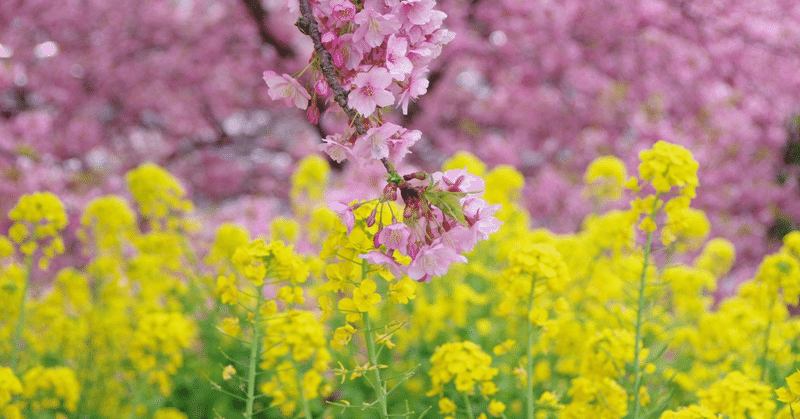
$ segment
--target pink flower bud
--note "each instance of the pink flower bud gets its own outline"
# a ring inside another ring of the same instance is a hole
[[[330,89],[328,84],[326,80],[322,77],[318,79],[314,86],[315,91],[321,96],[326,97],[329,95]]]
[[[319,110],[315,104],[313,105],[308,107],[306,115],[307,119],[310,123],[315,124],[315,125],[319,123],[320,114]]]
[[[374,225],[376,221],[377,207],[376,207],[365,220],[368,227],[369,226],[370,227]]]

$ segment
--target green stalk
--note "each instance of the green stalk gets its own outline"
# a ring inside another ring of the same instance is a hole
[[[474,419],[474,417],[470,400],[468,395],[466,392],[462,394],[465,402],[467,413],[469,419]]]
[[[310,408],[307,398],[305,396],[303,386],[303,376],[300,372],[299,366],[296,361],[292,359],[296,372],[296,377],[299,391],[302,402],[303,414],[306,419],[312,419]]]
[[[639,279],[639,291],[637,309],[637,317],[635,329],[634,356],[634,404],[632,419],[638,418],[640,411],[640,390],[642,383],[642,373],[640,363],[641,353],[640,344],[642,340],[642,329],[644,313],[645,299],[645,292],[647,269],[649,265],[651,252],[653,233],[648,231],[646,239],[642,272]],[[653,209],[649,215],[654,220],[657,209],[660,193],[656,195],[653,205]]]
[[[387,418],[387,405],[386,394],[381,380],[377,357],[377,353],[374,342],[372,338],[372,331],[368,312],[362,313],[362,314],[365,329],[364,330],[366,343],[370,365],[373,370],[373,386],[380,405],[379,412],[382,419]]]
[[[640,407],[640,390],[642,382],[640,363],[641,352],[640,345],[642,338],[642,329],[645,300],[645,289],[647,269],[649,264],[649,260],[652,237],[652,232],[648,232],[646,241],[643,268],[639,281],[639,291],[637,313],[637,319],[635,328],[634,357],[634,409],[632,418],[638,418]]]
[[[259,347],[260,331],[259,324],[260,304],[263,298],[261,287],[256,287],[257,299],[253,321],[253,330],[251,348],[248,367],[247,392],[246,409],[245,418],[252,419],[253,408],[255,397],[256,365],[259,353]]]
[[[531,310],[533,309],[535,286],[537,277],[534,277],[531,282],[531,289],[529,297],[529,306],[526,314],[527,332],[528,337],[527,352],[527,405],[528,403],[527,416],[528,419],[534,419],[535,415],[535,401],[533,383],[533,359],[534,329],[533,324],[529,318]]]
[[[372,384],[379,402],[380,407],[379,409],[380,417],[384,419],[388,416],[386,395],[380,375],[378,364],[377,353],[374,342],[372,338],[372,329],[368,312],[364,312],[362,315],[364,326],[364,332],[368,355],[370,365],[373,369],[373,382]],[[369,271],[369,265],[366,260],[362,260],[362,281],[367,278]]]
[[[765,332],[763,348],[763,356],[761,364],[761,374],[760,379],[763,383],[766,375],[767,364],[768,360],[769,340],[773,323],[771,319],[771,313],[774,306],[775,300],[773,299],[768,312],[768,323],[767,328]]]
[[[31,272],[33,268],[33,259],[32,255],[28,255],[26,260],[27,270],[25,275],[22,293],[19,305],[18,317],[12,339],[11,369],[15,371],[18,365],[20,348],[22,341],[22,331],[25,320],[25,312],[24,308],[29,286],[31,276]]]

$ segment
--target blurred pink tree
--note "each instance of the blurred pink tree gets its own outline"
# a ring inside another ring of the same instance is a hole
[[[443,25],[458,35],[427,68],[427,94],[397,110],[393,122],[423,133],[412,154],[415,163],[430,171],[455,150],[470,150],[491,165],[513,163],[529,181],[523,197],[537,225],[570,232],[591,209],[582,193],[579,180],[588,163],[598,155],[613,154],[625,158],[633,170],[637,152],[662,139],[691,148],[701,165],[697,205],[708,212],[714,235],[733,239],[738,251],[738,276],[749,274],[769,247],[767,228],[777,220],[800,221],[799,175],[783,166],[788,121],[800,106],[800,4],[792,0],[736,1],[605,0],[601,1],[439,0],[437,8],[449,14]],[[43,0],[12,0],[0,8],[0,189],[3,213],[23,193],[42,188],[58,193],[74,204],[118,187],[123,172],[145,160],[157,162],[183,178],[196,200],[215,203],[237,198],[227,207],[242,214],[250,196],[286,197],[285,181],[296,158],[316,151],[316,144],[346,119],[325,113],[326,103],[316,103],[323,114],[318,125],[305,122],[305,111],[287,109],[268,98],[262,72],[292,73],[305,67],[313,45],[293,25],[295,0],[129,0],[110,3],[96,0],[58,4]],[[279,199],[266,211],[263,199],[249,205],[266,217],[281,209]]]

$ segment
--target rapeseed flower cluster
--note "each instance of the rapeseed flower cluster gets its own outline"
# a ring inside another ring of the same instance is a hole
[[[291,310],[277,314],[265,321],[265,334],[262,345],[264,349],[259,367],[263,370],[277,372],[260,386],[261,392],[272,398],[271,406],[278,406],[284,415],[290,415],[296,410],[298,402],[316,399],[323,393],[327,394],[330,390],[325,382],[324,373],[328,370],[332,357],[327,349],[323,325],[310,313],[305,311]]]
[[[695,189],[698,185],[697,170],[699,165],[692,155],[690,151],[681,146],[663,141],[657,141],[651,149],[642,151],[639,155],[641,162],[638,168],[640,179],[649,182],[658,193],[667,193],[674,187],[680,188],[680,194],[689,198],[695,198]]]
[[[588,188],[590,195],[595,202],[608,201],[616,200],[622,198],[623,186],[627,179],[627,171],[622,160],[613,156],[602,156],[592,161],[587,168],[584,177],[584,181]]]
[[[230,260],[238,272],[258,288],[263,284],[266,277],[275,278],[280,281],[289,281],[293,286],[307,281],[309,273],[309,266],[293,252],[292,247],[285,244],[281,241],[272,241],[268,243],[262,239],[258,239],[236,249]]]
[[[136,228],[136,215],[125,200],[118,196],[104,196],[91,201],[86,207],[81,217],[81,225],[80,236],[84,241],[88,241],[90,237],[97,253],[112,252],[116,255],[122,252],[124,243],[129,242],[133,239]]]
[[[711,273],[715,279],[721,279],[731,268],[735,259],[735,248],[731,242],[723,238],[713,238],[706,243],[701,253],[696,258],[693,263],[695,267]]]
[[[528,302],[531,292],[536,292],[531,289],[537,281],[544,285],[549,292],[554,293],[563,290],[569,278],[567,267],[557,249],[551,243],[519,243],[519,247],[513,250],[509,257],[509,265],[500,281],[500,286],[512,296]]]
[[[773,400],[772,395],[773,391],[769,386],[751,379],[738,371],[732,371],[723,378],[715,382],[707,389],[702,389],[697,392],[700,398],[699,404],[733,419],[743,419],[759,417],[767,418],[772,416],[776,408],[776,404]]]
[[[785,251],[766,256],[760,265],[756,274],[755,280],[764,284],[770,297],[775,299],[779,299],[787,304],[797,304],[800,296],[800,266],[800,260],[795,256],[784,250]],[[783,295],[778,295],[780,289]]]
[[[39,267],[44,270],[49,266],[49,262],[56,255],[64,252],[64,244],[59,232],[65,228],[67,223],[67,217],[62,203],[57,196],[49,192],[40,192],[35,194],[24,195],[10,211],[8,215],[10,220],[14,222],[9,231],[9,236],[19,247],[20,252],[30,258],[38,247],[42,249],[42,255],[39,260]]]
[[[86,266],[62,269],[46,279],[46,288],[25,292],[29,272],[16,241],[0,236],[0,294],[13,304],[0,305],[0,359],[10,359],[15,350],[21,358],[15,367],[0,366],[0,416],[14,418],[56,415],[172,419],[201,416],[263,415],[269,417],[418,417],[422,416],[469,417],[597,418],[728,419],[740,417],[786,419],[800,416],[800,343],[800,320],[786,307],[798,298],[796,286],[800,233],[786,235],[782,249],[766,258],[753,279],[742,284],[734,296],[715,303],[712,294],[735,260],[735,248],[723,238],[705,242],[705,216],[690,208],[691,160],[674,147],[660,147],[643,155],[651,168],[639,173],[643,181],[663,184],[654,194],[635,199],[631,210],[599,211],[586,219],[577,233],[561,234],[530,228],[530,215],[517,204],[524,178],[510,166],[488,169],[475,157],[463,153],[446,164],[486,177],[486,199],[503,206],[495,213],[505,224],[468,254],[471,263],[451,266],[447,274],[430,283],[417,282],[378,259],[373,250],[404,260],[393,246],[403,232],[387,229],[402,212],[394,203],[369,202],[330,210],[316,202],[328,179],[313,172],[325,168],[313,160],[296,173],[297,205],[311,211],[272,220],[268,238],[252,238],[245,229],[224,223],[209,246],[194,237],[182,209],[169,209],[156,228],[138,227],[153,217],[116,196],[98,198],[87,207],[81,219]],[[625,169],[608,157],[593,166],[591,178],[606,183],[609,201]],[[181,397],[204,388],[194,377],[218,379],[194,400],[219,400],[215,405],[186,406]],[[648,249],[643,236],[660,230],[662,243]],[[12,343],[21,306],[25,317],[17,344]],[[27,379],[61,370],[58,380]],[[654,229],[637,232],[643,213]],[[702,248],[694,261],[685,253]],[[493,348],[494,360],[481,348]]]
[[[300,160],[295,168],[291,178],[291,184],[290,195],[292,206],[296,216],[301,219],[307,217],[312,210],[323,201],[330,175],[330,168],[327,162],[321,157],[317,155],[311,155]]]
[[[174,230],[182,228],[188,228],[192,225],[184,216],[193,210],[193,205],[185,196],[185,189],[180,184],[177,179],[162,168],[152,163],[145,163],[126,174],[125,178],[129,189],[139,209],[140,214],[149,221],[150,228],[155,231],[166,230]]]
[[[218,227],[214,241],[206,257],[206,263],[212,264],[219,263],[224,265],[229,264],[232,259],[233,255],[239,247],[245,245],[251,241],[249,233],[240,227],[231,223],[224,223]]]
[[[175,375],[183,363],[183,352],[189,345],[195,337],[196,332],[193,324],[180,313],[170,312],[154,312],[146,315],[140,319],[129,346],[129,357],[137,371],[144,373],[148,383],[155,384],[163,396],[169,395],[171,391],[171,382],[170,377]]]
[[[786,403],[792,415],[796,413],[800,413],[800,368],[798,370],[786,378],[787,385],[776,390],[776,394],[779,401]]]
[[[0,367],[0,412],[5,418],[14,419],[22,418],[20,410],[20,403],[12,401],[23,392],[23,387],[21,382],[15,375],[12,369],[7,367]]]
[[[491,356],[487,354],[476,344],[469,341],[463,342],[451,342],[437,347],[430,359],[432,365],[429,374],[431,378],[431,389],[426,393],[430,396],[444,394],[446,384],[453,382],[456,392],[469,395],[475,395],[475,385],[479,386],[479,393],[483,396],[488,397],[496,394],[497,388],[493,381],[499,370],[491,366],[492,360]]]
[[[566,404],[560,414],[560,418],[565,419],[593,418],[604,419],[615,419],[625,417],[628,410],[628,395],[624,388],[611,378],[607,377],[596,379],[591,379],[583,377],[579,377],[572,380],[570,388],[567,394],[571,399],[570,403]]]
[[[66,367],[45,368],[38,366],[27,371],[22,377],[23,389],[22,396],[25,400],[26,407],[34,414],[45,411],[62,408],[69,412],[75,413],[80,396],[80,387],[74,371]]]

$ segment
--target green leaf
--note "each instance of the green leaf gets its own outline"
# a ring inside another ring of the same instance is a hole
[[[462,192],[434,191],[429,189],[423,194],[424,199],[431,205],[435,206],[441,210],[446,216],[457,221],[462,225],[467,226],[462,207],[459,199],[467,195]]]

